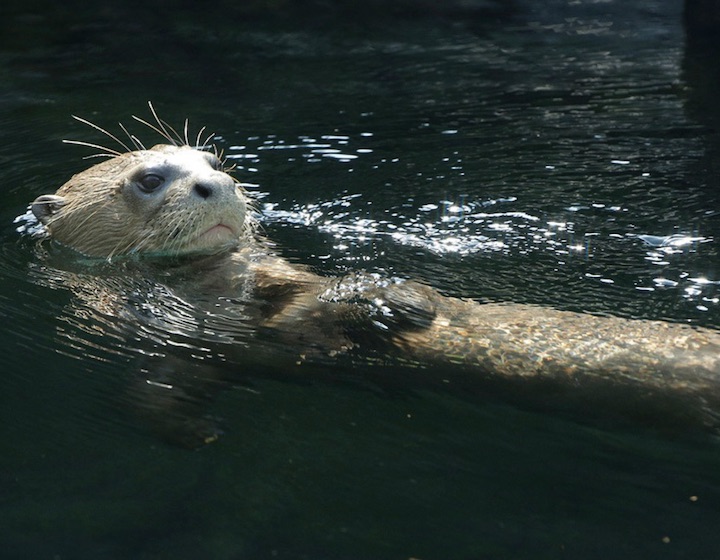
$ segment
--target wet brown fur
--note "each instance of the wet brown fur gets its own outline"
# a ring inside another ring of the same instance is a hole
[[[161,253],[172,255],[198,252],[198,269],[212,265],[212,271],[192,287],[231,297],[236,289],[249,289],[265,304],[258,325],[288,343],[290,360],[281,367],[292,368],[313,356],[333,357],[363,343],[362,333],[381,323],[383,328],[373,339],[396,364],[408,366],[409,377],[444,384],[458,383],[494,388],[532,399],[559,398],[610,409],[633,408],[652,401],[675,402],[680,415],[716,431],[720,425],[720,332],[669,323],[593,316],[527,305],[484,304],[443,296],[428,287],[411,282],[388,282],[364,274],[337,279],[318,276],[275,256],[254,235],[246,213],[241,218],[234,243],[198,249],[190,241],[211,221],[228,220],[227,204],[213,206],[193,195],[192,185],[171,186],[156,212],[139,212],[123,193],[132,170],[161,154],[173,155],[181,168],[184,157],[197,158],[190,146],[174,145],[107,154],[111,158],[75,176],[55,193],[63,201],[43,218],[52,237],[88,255],[107,258],[134,253]],[[231,201],[230,188],[234,188],[243,208],[245,195],[235,182],[230,186],[222,169],[207,173]],[[172,138],[160,119],[154,129]],[[195,220],[192,216],[215,213],[212,219]],[[217,251],[217,260],[202,260]]]

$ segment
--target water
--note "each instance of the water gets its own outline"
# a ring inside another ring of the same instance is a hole
[[[719,546],[720,481],[717,439],[707,434],[668,435],[650,428],[521,409],[496,400],[331,382],[304,383],[270,379],[258,372],[221,390],[206,410],[225,430],[219,441],[194,452],[164,444],[131,412],[128,365],[146,348],[120,343],[132,320],[84,313],[76,288],[93,275],[62,251],[46,259],[14,220],[38,194],[48,193],[89,163],[80,159],[90,151],[61,144],[62,138],[105,141],[69,117],[75,113],[110,128],[133,113],[147,118],[147,100],[171,123],[208,126],[254,197],[262,228],[287,258],[328,274],[359,270],[419,279],[452,296],[549,305],[563,309],[720,327],[718,254],[717,125],[715,59],[686,48],[678,2],[524,4],[500,16],[393,17],[379,12],[365,17],[319,8],[299,18],[248,18],[230,6],[197,14],[180,6],[138,19],[131,10],[69,13],[53,6],[31,13],[9,8],[0,35],[0,179],[0,313],[3,329],[0,558],[712,558]],[[178,328],[182,328],[184,304],[176,302]]]

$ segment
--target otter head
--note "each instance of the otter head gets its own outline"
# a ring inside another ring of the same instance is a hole
[[[74,176],[53,195],[41,195],[32,204],[32,212],[45,226],[54,239],[86,255],[94,257],[110,257],[134,253],[157,255],[175,255],[218,252],[238,244],[248,231],[246,200],[240,185],[222,169],[222,164],[215,154],[185,146],[158,145],[148,150],[139,150],[117,155]]]

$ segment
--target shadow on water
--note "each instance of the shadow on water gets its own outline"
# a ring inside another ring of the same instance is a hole
[[[163,342],[163,327],[135,332],[134,318],[86,312],[78,288],[102,303],[105,292],[88,279],[103,277],[62,252],[41,258],[35,240],[17,234],[14,219],[36,195],[50,192],[85,165],[83,150],[61,145],[62,138],[100,139],[69,118],[75,113],[106,126],[143,112],[149,98],[170,121],[208,125],[254,197],[262,228],[286,257],[328,274],[360,270],[419,279],[450,295],[719,327],[717,177],[717,58],[692,40],[685,49],[681,12],[674,2],[514,3],[507,13],[491,2],[441,4],[459,9],[423,18],[408,1],[400,14],[381,13],[385,3],[373,3],[373,12],[347,14],[354,4],[277,3],[290,8],[290,16],[270,16],[255,3],[198,10],[186,2],[70,10],[45,3],[12,8],[0,22],[0,179],[0,318],[3,330],[0,557],[7,558],[643,558],[711,557],[719,547],[716,526],[720,505],[717,441],[705,435],[666,436],[635,426],[580,422],[483,398],[470,400],[436,392],[391,391],[340,383],[291,383],[259,374],[224,386],[203,414],[226,431],[217,443],[194,452],[163,444],[133,412],[131,363]],[[197,365],[203,342],[189,339],[176,356]],[[177,329],[193,318],[184,300],[172,300]],[[117,282],[141,279],[114,271]]]

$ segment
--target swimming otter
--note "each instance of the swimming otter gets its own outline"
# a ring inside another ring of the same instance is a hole
[[[326,278],[276,256],[254,232],[244,189],[224,170],[219,156],[202,148],[191,147],[186,137],[176,142],[156,116],[157,129],[170,143],[148,149],[136,144],[125,152],[108,153],[109,159],[74,176],[53,195],[39,196],[31,208],[53,239],[88,256],[115,260],[130,255],[152,257],[154,266],[167,269],[164,277],[181,276],[184,280],[168,281],[168,288],[203,309],[207,317],[220,307],[232,315],[233,305],[241,306],[245,323],[252,323],[255,337],[275,344],[238,348],[244,359],[271,364],[291,375],[303,363],[346,363],[371,371],[388,363],[405,367],[407,383],[422,385],[459,385],[482,391],[498,391],[520,401],[587,405],[651,417],[651,422],[671,411],[673,418],[701,425],[717,432],[720,424],[720,332],[671,323],[594,316],[529,305],[485,304],[445,296],[416,282],[387,279],[359,273],[340,278]],[[212,330],[204,320],[196,322],[197,336],[202,337]],[[163,371],[172,370],[172,358],[158,367]],[[164,389],[172,389],[172,383],[149,383]],[[242,304],[233,303],[243,293]]]

